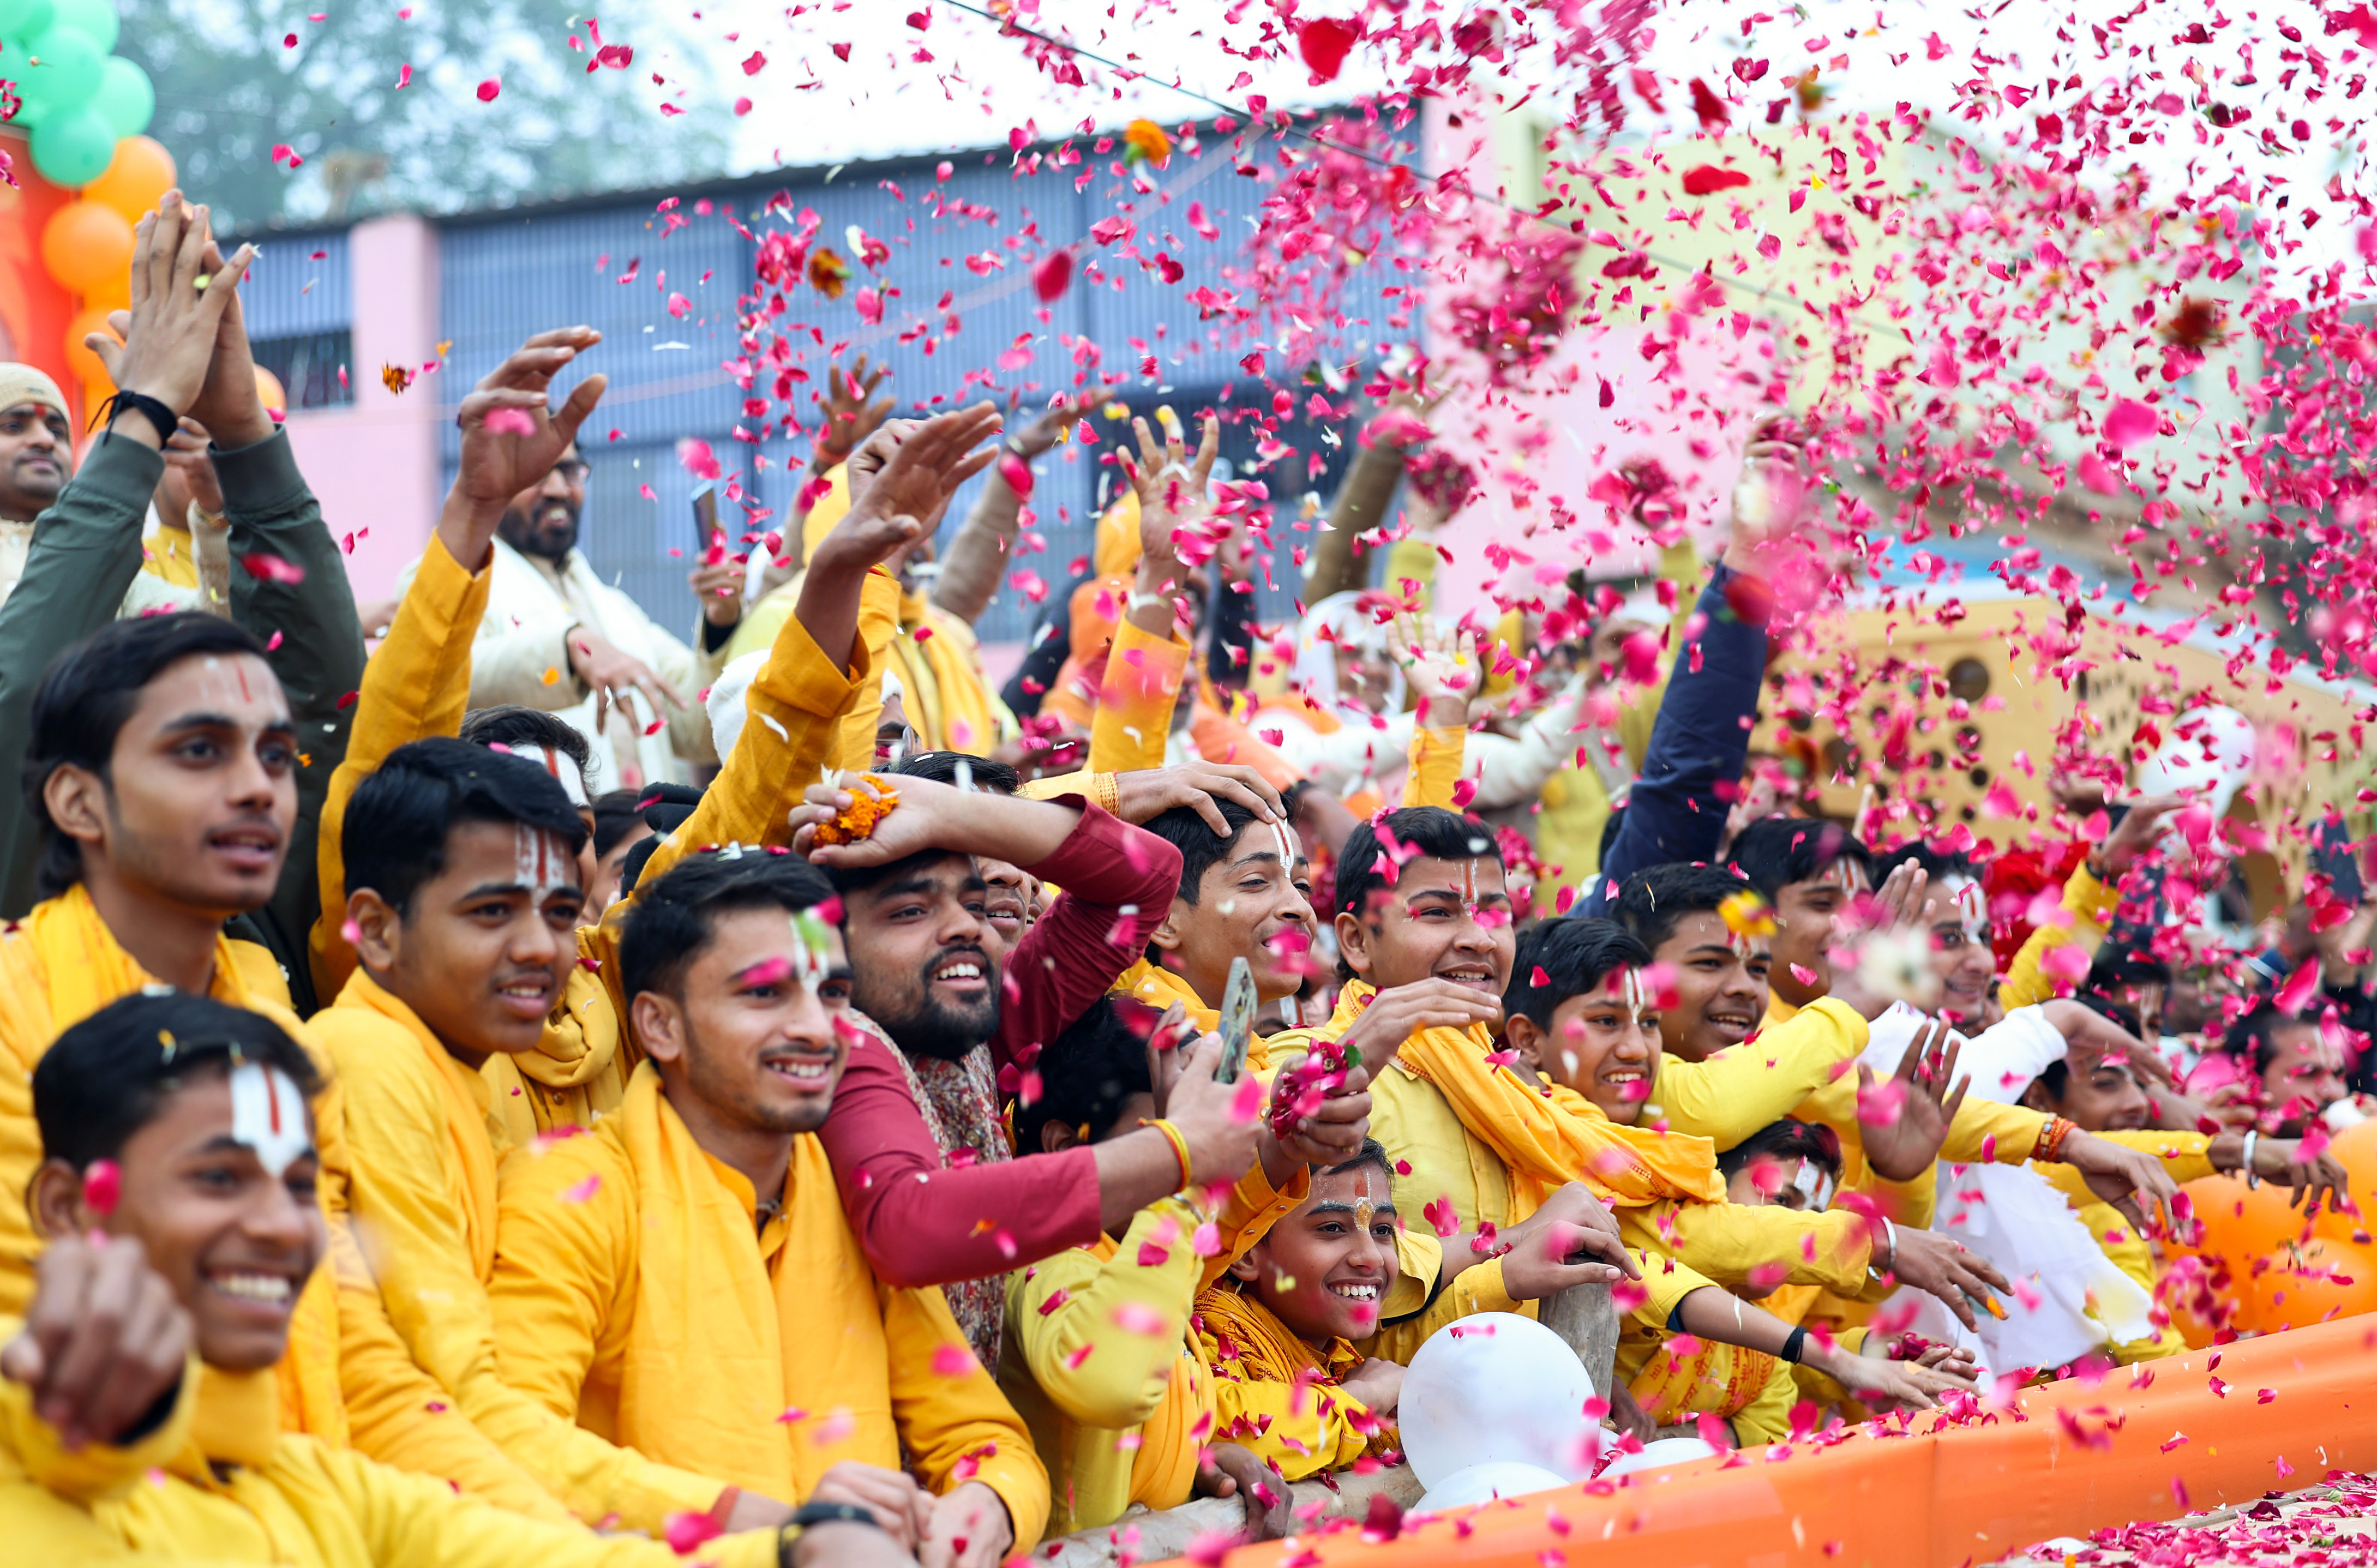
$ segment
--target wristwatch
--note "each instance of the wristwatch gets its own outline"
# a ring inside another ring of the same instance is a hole
[[[796,1543],[807,1529],[822,1525],[845,1523],[857,1524],[878,1529],[882,1527],[873,1514],[865,1508],[850,1504],[813,1502],[799,1508],[777,1533],[777,1558],[779,1568],[792,1568]]]

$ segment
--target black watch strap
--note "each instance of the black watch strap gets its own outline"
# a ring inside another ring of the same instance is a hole
[[[802,1506],[794,1513],[789,1524],[805,1529],[824,1524],[842,1523],[861,1524],[880,1529],[880,1524],[871,1511],[860,1506],[842,1503],[813,1502]]]
[[[158,431],[161,444],[168,442],[179,432],[179,417],[161,401],[136,391],[119,389],[105,403],[107,422],[110,426],[128,410],[137,412],[147,417]]]

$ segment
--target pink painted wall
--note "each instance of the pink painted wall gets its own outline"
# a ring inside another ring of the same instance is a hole
[[[420,554],[435,526],[442,495],[438,422],[451,415],[419,381],[401,397],[388,391],[377,371],[385,363],[417,365],[435,358],[439,321],[438,242],[435,227],[416,216],[401,215],[365,221],[351,231],[351,297],[355,301],[351,373],[357,401],[348,408],[294,412],[287,422],[298,463],[312,482],[334,536],[352,538],[347,569],[359,605],[391,599],[400,570]]]
[[[1726,520],[1748,413],[1757,407],[1767,366],[1757,326],[1738,339],[1728,310],[1702,310],[1690,317],[1678,350],[1646,362],[1640,350],[1646,334],[1669,341],[1678,335],[1671,294],[1637,286],[1635,303],[1610,312],[1600,323],[1572,325],[1552,355],[1515,388],[1491,389],[1482,365],[1447,334],[1449,303],[1478,289],[1453,245],[1440,242],[1429,265],[1430,351],[1456,390],[1430,419],[1441,443],[1469,461],[1481,475],[1481,493],[1438,536],[1453,559],[1439,568],[1435,603],[1440,614],[1495,613],[1490,593],[1526,598],[1540,591],[1536,569],[1562,572],[1582,565],[1597,577],[1650,569],[1657,553],[1631,525],[1614,523],[1609,509],[1587,496],[1594,481],[1632,459],[1654,457],[1684,491],[1695,532],[1707,539]],[[1498,192],[1505,182],[1478,105],[1436,99],[1426,106],[1427,166],[1432,174],[1459,168],[1479,193]],[[1485,552],[1490,541],[1534,557],[1498,572]],[[1618,253],[1588,245],[1579,272],[1593,276]],[[1532,209],[1541,197],[1532,191],[1510,193],[1511,205]],[[1506,216],[1481,202],[1477,220],[1506,223]],[[1554,527],[1555,504],[1576,517],[1566,528]],[[1600,406],[1603,381],[1610,386],[1610,407]]]

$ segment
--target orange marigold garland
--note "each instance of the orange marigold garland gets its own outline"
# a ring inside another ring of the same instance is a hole
[[[898,805],[898,794],[889,778],[869,773],[858,776],[876,790],[872,796],[853,787],[847,790],[853,803],[830,820],[817,827],[814,842],[820,846],[859,843],[870,837],[878,821]]]

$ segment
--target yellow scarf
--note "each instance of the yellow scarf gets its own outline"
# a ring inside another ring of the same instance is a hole
[[[1347,1339],[1332,1338],[1321,1351],[1290,1329],[1266,1306],[1242,1290],[1235,1280],[1224,1280],[1199,1295],[1192,1323],[1207,1363],[1216,1375],[1238,1381],[1288,1382],[1304,1374],[1321,1383],[1336,1384],[1361,1366],[1365,1358]]]
[[[491,1088],[495,1114],[502,1119],[510,1145],[519,1146],[557,1125],[586,1125],[617,1108],[638,1054],[623,1034],[616,1002],[598,974],[580,965],[570,972],[560,1004],[548,1017],[536,1050],[518,1056],[492,1056],[481,1071]]]
[[[447,1161],[460,1173],[467,1200],[462,1220],[475,1274],[483,1283],[492,1277],[498,1220],[497,1161],[501,1145],[492,1143],[487,1128],[488,1111],[466,1082],[472,1071],[458,1061],[409,1006],[376,983],[367,970],[359,965],[333,1005],[373,1011],[405,1027],[427,1057],[436,1076],[447,1131]]]
[[[1493,1149],[1508,1169],[1520,1211],[1530,1213],[1566,1180],[1583,1179],[1605,1202],[1617,1206],[1643,1206],[1671,1200],[1723,1202],[1726,1193],[1710,1139],[1623,1126],[1611,1121],[1584,1096],[1554,1084],[1548,1094],[1526,1083],[1508,1066],[1488,1063],[1495,1039],[1483,1024],[1463,1032],[1433,1028],[1413,1034],[1400,1047],[1396,1062],[1438,1090],[1468,1130]],[[1346,984],[1326,1033],[1341,1038],[1376,994],[1371,986],[1356,981]]]
[[[159,984],[113,936],[82,884],[35,905],[21,924],[16,940],[29,944],[31,965],[10,963],[11,983],[0,985],[0,1039],[28,1072],[58,1035],[122,999]],[[288,1348],[278,1369],[282,1426],[342,1448],[347,1441],[347,1422],[339,1383],[337,1304],[328,1259],[304,1289],[293,1317]],[[209,995],[225,1004],[263,1012],[305,1044],[303,1024],[283,1007],[255,992],[230,939],[218,935]],[[11,1129],[0,1129],[0,1155],[11,1167],[22,1165],[27,1182],[39,1155],[28,1086],[19,1124],[29,1149],[6,1148],[16,1141]],[[21,1201],[10,1206],[0,1237],[26,1228]],[[28,1239],[23,1254],[29,1259],[39,1248]]]
[[[985,682],[974,652],[973,630],[958,619],[903,589],[900,602],[900,633],[890,644],[900,664],[908,720],[928,748],[986,755],[1013,731],[1012,715]]]
[[[1200,1032],[1212,1032],[1219,1029],[1219,1009],[1209,1007],[1181,976],[1142,958],[1119,976],[1111,989],[1162,1011],[1177,1002]],[[1265,1039],[1258,1035],[1250,1037],[1248,1058],[1248,1071],[1266,1075],[1272,1068],[1272,1053]]]
[[[781,1252],[770,1265],[750,1210],[667,1101],[650,1062],[638,1067],[615,1119],[635,1169],[639,1191],[640,1257],[618,1392],[616,1440],[661,1461],[788,1502],[806,1498],[830,1465],[846,1459],[898,1469],[901,1451],[890,1394],[889,1355],[878,1287],[844,1217],[830,1162],[814,1136],[796,1137],[782,1197]]]
[[[281,1432],[275,1422],[275,1388],[270,1372],[235,1373],[200,1363],[197,1367],[198,1383],[188,1443],[165,1468],[197,1484],[212,1488],[209,1465],[233,1465],[258,1470],[269,1463]]]

